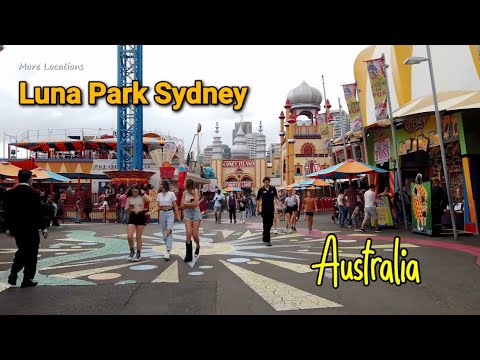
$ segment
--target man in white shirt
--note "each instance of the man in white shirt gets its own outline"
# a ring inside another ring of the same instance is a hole
[[[217,193],[214,197],[214,205],[215,223],[221,223],[221,220],[223,208],[223,204],[225,201],[225,197],[218,188]]]
[[[367,222],[371,219],[371,225],[376,229],[375,232],[381,232],[378,226],[378,215],[376,209],[376,194],[374,190],[376,185],[371,184],[368,191],[365,192],[364,197],[364,219],[361,228],[359,229],[361,232],[365,232],[365,226]]]

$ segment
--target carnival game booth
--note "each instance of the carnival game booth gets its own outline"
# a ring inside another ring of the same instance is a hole
[[[387,171],[349,158],[348,160],[341,163],[319,171],[307,175],[308,178],[323,179],[328,179],[336,181],[339,180],[348,180],[349,182],[364,177],[365,175],[387,173]],[[384,227],[394,227],[393,218],[389,202],[381,196],[377,196],[377,204],[378,202],[377,210],[379,217],[379,226]]]
[[[417,174],[421,174],[424,182],[438,178],[440,185],[446,192],[450,192],[457,226],[460,235],[467,235],[479,232],[478,213],[480,206],[480,128],[478,120],[480,116],[480,90],[462,90],[458,91],[446,91],[437,93],[437,99],[440,116],[441,128],[439,134],[435,113],[435,108],[432,94],[414,99],[393,112],[394,119],[397,126],[396,135],[402,178],[410,187],[414,184]],[[441,217],[441,235],[452,235],[451,217],[447,208]],[[443,138],[450,188],[447,188],[445,178],[440,147],[440,138]],[[372,132],[371,137],[373,141],[378,141],[376,132]],[[411,213],[415,219],[415,212]],[[432,231],[432,227],[426,226]]]

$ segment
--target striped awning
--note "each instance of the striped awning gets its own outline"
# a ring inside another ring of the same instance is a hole
[[[453,91],[441,92],[437,94],[439,111],[448,111],[472,109],[480,109],[480,90],[474,91]],[[416,115],[424,113],[433,113],[435,110],[433,100],[433,95],[428,95],[412,100],[393,112],[393,117],[396,118],[405,117],[411,115]]]
[[[63,139],[39,141],[25,141],[9,144],[13,146],[27,149],[31,151],[47,152],[51,149],[58,151],[67,151],[96,150],[100,149],[109,150],[117,150],[117,138],[103,138],[105,139],[81,140]],[[149,151],[149,146],[154,145],[163,145],[165,141],[157,138],[143,137],[143,151]]]
[[[25,141],[9,144],[13,146],[27,149],[31,151],[36,151],[47,152],[51,149],[54,149],[56,151],[72,151],[76,150],[79,151],[83,149],[84,141],[78,140],[64,139],[62,140],[54,140],[38,141],[34,142],[30,141]]]

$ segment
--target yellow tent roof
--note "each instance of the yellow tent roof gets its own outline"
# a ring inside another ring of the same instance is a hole
[[[437,94],[438,104],[439,111],[447,111],[473,109],[480,109],[480,90],[473,91],[453,91],[441,92]],[[433,95],[429,95],[423,96],[413,100],[393,112],[393,117],[396,118],[425,113],[433,113],[434,111]]]

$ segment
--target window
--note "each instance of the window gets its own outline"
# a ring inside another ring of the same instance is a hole
[[[301,168],[302,167],[298,166],[296,168],[296,175],[299,176],[301,175]]]

